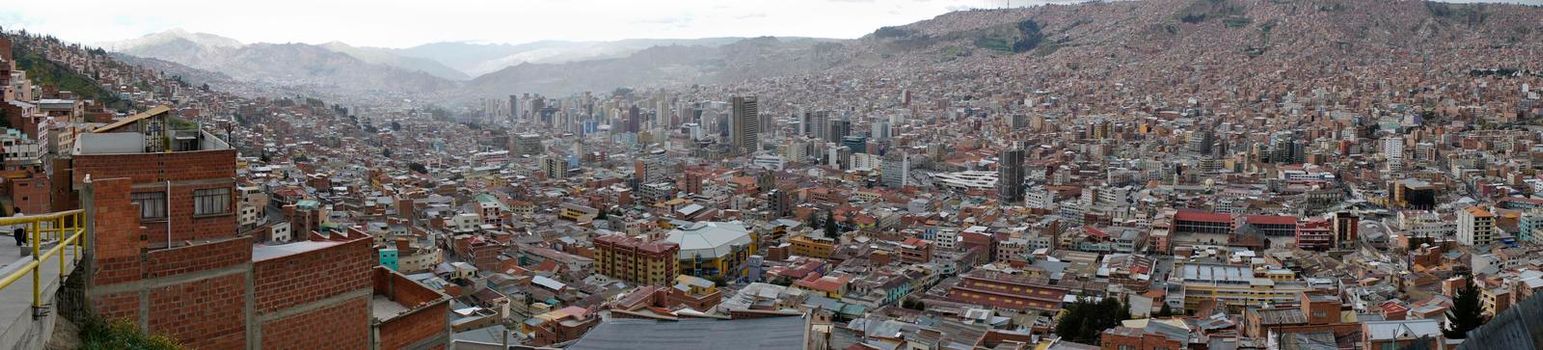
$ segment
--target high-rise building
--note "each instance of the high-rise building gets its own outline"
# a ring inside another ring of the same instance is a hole
[[[891,126],[888,120],[876,120],[870,126],[871,130],[869,136],[871,140],[882,143],[888,140],[891,136]]]
[[[675,243],[660,241],[648,241],[620,234],[610,234],[596,237],[593,240],[595,251],[595,272],[611,277],[642,285],[667,286],[673,284],[679,271],[678,267],[680,246]]]
[[[518,155],[538,155],[544,152],[544,148],[542,144],[542,139],[540,134],[532,133],[522,133],[515,136],[515,153]]]
[[[665,156],[662,154],[649,154],[638,157],[634,163],[634,178],[638,185],[649,184],[664,181],[670,178]]]
[[[818,111],[816,112],[806,112],[801,122],[802,132],[805,136],[816,138],[824,140],[830,140],[825,136],[830,122],[830,111]]]
[[[1457,238],[1460,243],[1471,246],[1481,246],[1490,244],[1495,241],[1495,216],[1487,209],[1481,206],[1473,206],[1462,210],[1458,211]]]
[[[752,96],[736,96],[731,99],[731,116],[730,120],[732,145],[736,151],[744,153],[753,153],[758,149],[761,122],[759,114],[757,97]]]
[[[894,188],[901,188],[908,185],[909,175],[909,157],[907,153],[901,150],[892,150],[885,155],[882,164],[883,171],[881,177],[882,182],[885,187]]]
[[[509,115],[511,124],[518,122],[520,116],[519,99],[517,95],[510,94],[508,98],[509,110]]]
[[[1334,246],[1338,249],[1354,249],[1355,245],[1359,238],[1359,218],[1356,214],[1349,212],[1337,212],[1333,214],[1332,226],[1334,234]]]
[[[860,135],[851,135],[843,138],[841,144],[849,149],[853,153],[866,153],[867,149],[867,138]]]
[[[851,121],[845,119],[829,120],[829,121],[825,131],[825,141],[837,143],[842,142],[845,137],[850,135],[851,129]]]
[[[1389,172],[1398,172],[1402,170],[1403,162],[1405,158],[1404,153],[1404,138],[1394,135],[1384,137],[1380,140],[1381,150],[1386,160]]]
[[[1016,203],[1024,200],[1024,193],[1023,182],[1025,178],[1024,161],[1024,150],[1017,148],[1000,151],[998,166],[999,177],[997,186],[1000,200],[1007,203]]]
[[[641,114],[640,110],[637,106],[633,105],[626,110],[625,121],[625,127],[624,131],[628,133],[636,133],[640,131],[641,127]]]
[[[549,155],[542,158],[542,171],[548,179],[558,179],[565,178],[568,172],[568,162],[560,157],[553,155]]]

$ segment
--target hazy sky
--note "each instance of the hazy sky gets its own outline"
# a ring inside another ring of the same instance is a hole
[[[632,38],[684,38],[775,35],[850,38],[864,35],[881,26],[903,24],[929,18],[952,10],[975,7],[1075,1],[1069,0],[566,0],[392,0],[370,1],[302,0],[152,0],[144,1],[20,0],[0,5],[0,25],[51,34],[68,41],[92,43],[127,39],[175,28],[216,34],[247,42],[295,42],[318,43],[338,41],[367,46],[404,47],[435,41],[472,41],[517,43],[541,40],[610,40]]]
[[[692,38],[726,36],[801,36],[851,38],[866,34],[881,26],[905,24],[959,9],[1073,2],[1077,0],[592,0],[196,0],[7,0],[0,8],[0,26],[51,34],[71,42],[96,43],[127,39],[175,28],[217,34],[248,42],[294,42],[317,43],[340,41],[363,46],[404,47],[439,41],[468,41],[517,43],[544,40],[611,40],[631,38]],[[1543,0],[1511,0],[1517,2],[1540,4]]]

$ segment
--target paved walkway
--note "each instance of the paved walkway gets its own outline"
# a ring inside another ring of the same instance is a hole
[[[4,289],[0,289],[0,347],[7,347],[14,344],[7,344],[17,340],[32,327],[32,296],[33,280],[30,273]],[[3,237],[0,247],[0,276],[6,276],[17,270],[32,258],[21,256],[21,248],[15,246],[10,237]],[[54,256],[47,261],[42,262],[39,271],[43,288],[44,304],[53,304],[55,292],[60,285],[58,257]],[[60,252],[66,255],[67,268],[73,270],[74,262],[74,252]]]

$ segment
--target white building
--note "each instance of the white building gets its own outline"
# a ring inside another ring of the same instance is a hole
[[[1459,242],[1470,246],[1487,245],[1493,243],[1496,238],[1494,215],[1485,208],[1478,206],[1473,206],[1457,212],[1457,237]]]

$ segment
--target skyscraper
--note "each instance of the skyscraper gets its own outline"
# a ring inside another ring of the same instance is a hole
[[[736,96],[731,98],[732,110],[730,119],[732,144],[737,151],[745,153],[752,153],[757,150],[761,122],[759,116],[757,97],[752,96]]]
[[[838,143],[843,141],[846,136],[850,135],[851,123],[849,120],[843,119],[837,120],[830,120],[826,132],[825,137],[828,142]]]
[[[510,124],[517,123],[520,115],[519,110],[519,99],[517,95],[510,94],[508,98],[509,108],[509,118]]]
[[[908,184],[909,170],[909,163],[908,154],[903,150],[895,149],[884,155],[881,179],[884,186],[891,188],[902,188]]]
[[[635,105],[628,107],[626,114],[625,131],[629,133],[636,133],[640,131],[641,125],[641,113],[639,108]]]
[[[1025,176],[1024,166],[1023,162],[1024,156],[1024,151],[1019,148],[1013,148],[1000,152],[998,167],[999,174],[998,189],[999,198],[1004,202],[1014,203],[1024,200],[1024,192],[1023,183]]]

